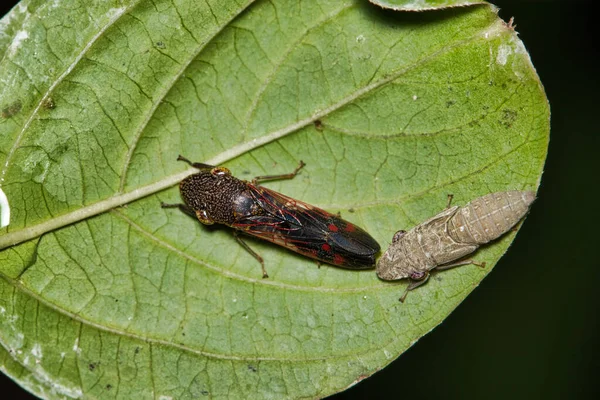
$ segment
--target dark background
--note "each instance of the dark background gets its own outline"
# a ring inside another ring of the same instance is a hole
[[[528,50],[549,98],[552,114],[550,147],[544,175],[536,203],[512,246],[493,271],[450,317],[389,366],[352,388],[329,399],[334,400],[402,398],[407,399],[599,399],[600,357],[598,342],[600,291],[597,286],[600,281],[600,245],[593,246],[599,237],[600,210],[598,206],[600,178],[600,134],[600,90],[599,45],[593,24],[600,24],[598,17],[592,10],[593,1],[553,0],[495,0],[504,21],[515,16],[516,29]],[[0,393],[13,399],[30,399],[34,398],[0,373]],[[0,16],[9,10],[11,5],[1,5]]]
[[[491,0],[501,8],[500,15],[506,21],[512,17],[541,79],[551,106],[551,137],[547,161],[537,200],[510,249],[476,290],[439,326],[386,368],[347,391],[331,397],[331,400],[402,398],[408,400],[427,399],[600,399],[599,323],[600,275],[600,226],[599,188],[600,182],[600,71],[598,59],[600,46],[594,25],[600,25],[599,15],[593,12],[592,1]]]

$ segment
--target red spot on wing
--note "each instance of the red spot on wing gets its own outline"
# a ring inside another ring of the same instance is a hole
[[[328,227],[329,231],[334,232],[338,232],[338,230],[339,230],[337,226],[333,224],[329,224]]]
[[[334,265],[345,265],[346,261],[345,258],[338,254],[335,254],[332,261]]]
[[[345,228],[344,230],[347,232],[354,232],[356,231],[356,227],[353,224],[349,223],[348,223]]]
[[[321,247],[323,251],[330,252],[331,250],[331,246],[329,244],[325,243],[321,246]]]

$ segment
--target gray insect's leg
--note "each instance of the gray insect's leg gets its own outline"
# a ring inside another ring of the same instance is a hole
[[[424,279],[416,280],[411,280],[408,286],[403,294],[399,300],[402,304],[405,300],[409,291],[411,291],[427,282],[429,278],[430,274],[426,272],[426,275],[422,278]]]
[[[196,168],[202,170],[210,169],[214,168],[214,166],[202,163],[194,162],[192,162],[188,159],[180,155],[179,155],[177,159],[177,161],[183,161]]]
[[[472,264],[480,267],[483,268],[487,265],[486,264],[485,262],[480,263],[474,261],[470,259],[466,259],[468,260],[464,260],[452,263],[441,265],[435,268],[438,272],[439,271],[445,270],[460,266]]]
[[[446,209],[448,209],[452,206],[451,205],[453,198],[453,194],[448,194],[447,197],[447,202]]]
[[[285,179],[291,179],[295,177],[299,170],[305,166],[306,164],[302,161],[301,160],[298,166],[292,173],[276,175],[257,176],[252,180],[252,184],[256,184],[260,181],[274,180]]]
[[[162,202],[161,203],[161,207],[164,208],[178,208],[183,212],[195,218],[196,218],[196,214],[194,210],[192,208],[185,204],[181,203],[173,204],[169,204]]]
[[[249,245],[245,242],[243,240],[239,235],[239,232],[238,232],[234,230],[233,234],[235,238],[241,246],[245,248],[256,260],[260,262],[262,270],[262,278],[265,279],[269,277],[264,265],[264,261],[262,257],[249,247]]]

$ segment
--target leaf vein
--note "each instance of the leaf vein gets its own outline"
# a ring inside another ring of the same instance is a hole
[[[117,12],[111,18],[86,44],[80,52],[63,72],[48,88],[27,119],[17,137],[6,158],[5,164],[0,172],[0,186],[2,181],[3,182],[12,158],[19,147],[27,130],[42,107],[50,96],[53,90],[68,76],[84,57],[96,41],[123,15],[131,8],[123,7]]]
[[[143,134],[145,128],[148,124],[162,102],[173,87],[176,81],[180,79],[189,66],[206,46],[227,26],[230,21],[236,18],[240,14],[232,14],[231,19],[225,22],[210,35],[206,37],[192,53],[187,61],[181,65],[181,68],[173,75],[171,80],[165,85],[163,91],[158,96],[158,100],[154,101],[147,113],[145,118],[140,124],[136,131],[125,158],[121,174],[121,179],[119,187],[119,193],[123,193],[129,169],[134,152]],[[240,13],[252,4],[256,0],[251,0],[243,7],[237,11]]]

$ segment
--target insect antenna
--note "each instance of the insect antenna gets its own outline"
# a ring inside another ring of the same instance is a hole
[[[195,162],[193,162],[186,158],[181,155],[178,155],[177,161],[183,161],[187,163],[191,166],[200,170],[210,170],[214,168],[214,166],[207,164]]]

